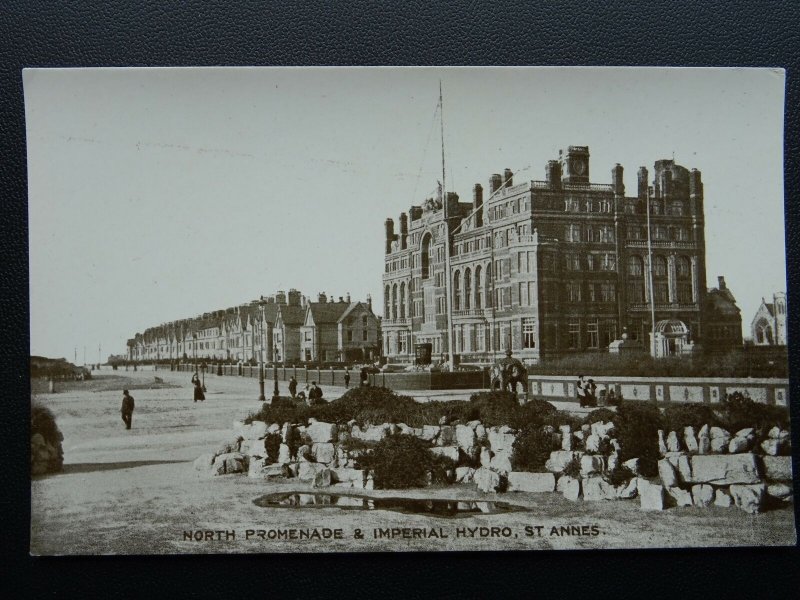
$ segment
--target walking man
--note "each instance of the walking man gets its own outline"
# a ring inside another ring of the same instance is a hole
[[[126,426],[126,429],[130,430],[132,425],[132,416],[134,408],[134,398],[130,395],[127,389],[123,391],[123,396],[121,410],[122,419]]]
[[[297,381],[294,376],[291,376],[289,381],[288,386],[289,391],[292,398],[295,398],[297,394],[297,385],[298,385]]]
[[[308,393],[308,404],[312,406],[319,403],[322,399],[323,394],[321,389],[317,386],[316,382],[312,382],[311,387]]]
[[[346,389],[349,389],[350,378],[350,374],[349,369],[345,368],[344,380]]]

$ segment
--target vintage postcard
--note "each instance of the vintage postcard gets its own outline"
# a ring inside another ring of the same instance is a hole
[[[35,555],[455,551],[795,545],[789,382],[783,180],[784,71],[777,69],[593,68],[480,68],[211,68],[29,69],[24,71],[29,192],[31,400],[31,553]]]

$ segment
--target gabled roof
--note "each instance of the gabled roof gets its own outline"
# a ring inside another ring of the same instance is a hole
[[[732,294],[727,290],[720,290],[716,288],[711,288],[706,296],[706,307],[711,310],[720,315],[736,316],[740,314],[740,310],[736,304]]]
[[[770,315],[774,317],[775,315],[774,303],[770,303],[764,302],[764,306],[765,306]]]
[[[350,314],[354,312],[357,307],[361,306],[365,308],[369,312],[370,312],[366,305],[365,305],[360,302],[352,302],[340,317],[338,322],[343,322]]]
[[[313,302],[308,304],[308,309],[312,314],[312,318],[317,326],[324,324],[337,324],[344,312],[350,307],[351,303],[345,302]]]

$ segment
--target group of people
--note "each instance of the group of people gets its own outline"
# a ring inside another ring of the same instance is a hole
[[[609,391],[604,384],[597,385],[594,380],[583,375],[579,375],[576,385],[576,390],[577,398],[581,407],[593,407],[598,406],[598,397],[602,406],[612,406],[617,404],[619,399],[617,398],[613,386]]]
[[[291,376],[288,383],[288,387],[290,395],[294,399],[296,398],[305,401],[310,405],[316,404],[323,399],[323,392],[316,382],[312,381],[310,385],[308,384],[298,394],[297,389],[298,383],[295,377]]]

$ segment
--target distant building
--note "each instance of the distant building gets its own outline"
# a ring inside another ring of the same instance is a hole
[[[743,348],[742,325],[741,312],[736,303],[735,297],[727,286],[723,276],[718,276],[718,288],[710,288],[707,292],[704,305],[705,329],[703,347],[705,351],[714,353],[730,351]]]
[[[340,297],[338,302],[328,301],[324,294],[320,294],[317,302],[307,303],[304,323],[301,329],[301,353],[303,361],[348,362],[371,362],[379,356],[380,348],[378,336],[379,323],[371,308],[371,300],[368,296],[367,303],[351,302],[349,296],[345,299]]]
[[[752,340],[755,345],[762,346],[788,346],[787,313],[787,304],[786,293],[778,292],[773,295],[773,301],[769,304],[762,296],[762,301],[751,323]]]
[[[429,343],[435,360],[448,352],[446,278],[450,278],[454,350],[463,362],[488,362],[508,349],[528,363],[573,353],[605,351],[626,329],[630,340],[640,340],[646,349],[651,331],[651,277],[656,323],[669,338],[665,352],[683,353],[705,339],[704,320],[706,277],[703,186],[700,171],[687,169],[670,160],[656,160],[652,185],[647,168],[639,167],[636,195],[625,196],[622,165],[611,168],[611,184],[590,183],[588,146],[571,146],[546,165],[546,180],[514,183],[512,171],[490,176],[487,198],[480,183],[474,185],[472,203],[460,202],[457,193],[440,194],[400,215],[398,233],[391,218],[385,224],[384,316],[382,322],[384,353],[391,362],[411,362],[416,344]],[[451,272],[445,274],[445,244],[450,244]],[[652,266],[648,254],[648,196],[649,200]],[[444,201],[449,223],[449,238],[444,223]]]

